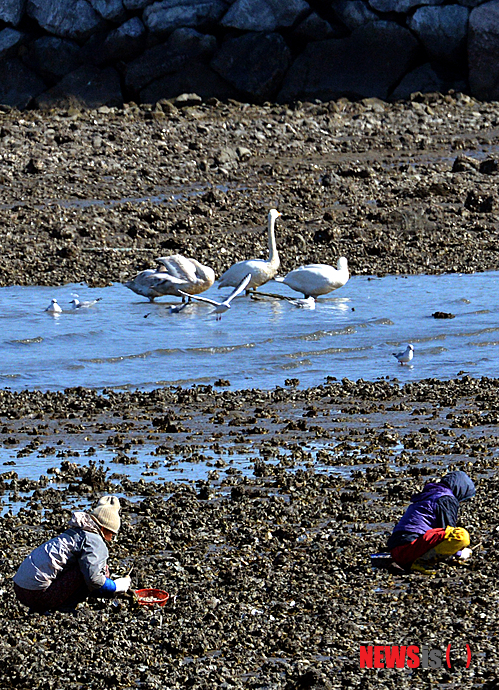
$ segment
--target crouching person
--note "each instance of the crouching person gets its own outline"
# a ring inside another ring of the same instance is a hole
[[[444,476],[440,481],[427,483],[422,492],[413,496],[410,504],[402,518],[395,527],[386,545],[395,562],[402,567],[427,574],[433,574],[431,567],[441,561],[457,555],[469,546],[470,540],[468,532],[463,527],[456,527],[460,503],[474,496],[476,491],[473,482],[464,471],[453,471]],[[468,548],[466,555],[471,553]]]
[[[61,534],[39,546],[25,558],[14,577],[14,589],[17,599],[32,612],[40,613],[57,610],[62,611],[74,611],[76,605],[89,597],[110,597],[119,592],[126,592],[130,586],[130,576],[124,577],[114,580],[110,579],[107,561],[109,555],[106,542],[110,542],[118,532],[121,524],[119,512],[120,508],[119,499],[114,496],[104,496],[99,500],[95,509],[90,512],[74,512],[65,531]]]

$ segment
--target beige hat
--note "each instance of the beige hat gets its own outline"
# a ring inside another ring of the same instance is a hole
[[[119,513],[120,507],[119,499],[115,496],[104,496],[100,498],[94,510],[90,514],[97,523],[103,528],[107,529],[115,534],[119,531],[121,522]]]

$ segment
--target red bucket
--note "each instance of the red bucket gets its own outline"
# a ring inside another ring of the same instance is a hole
[[[137,598],[138,604],[152,607],[155,605],[164,606],[169,598],[169,594],[165,591],[157,589],[151,588],[147,588],[145,589],[135,590],[135,594]]]

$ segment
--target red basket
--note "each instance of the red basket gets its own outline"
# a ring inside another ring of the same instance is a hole
[[[135,594],[137,598],[138,603],[141,605],[153,607],[155,605],[164,606],[169,598],[169,594],[165,591],[157,589],[151,588],[135,590]]]

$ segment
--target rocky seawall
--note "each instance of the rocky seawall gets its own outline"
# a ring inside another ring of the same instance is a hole
[[[332,100],[345,96],[354,99],[370,97],[393,100],[407,98],[412,92],[462,91],[482,100],[496,100],[499,95],[499,1],[463,0],[448,3],[441,0],[213,0],[4,0],[0,6],[0,104],[21,109],[31,107],[50,108],[73,99],[89,107],[120,106],[125,102],[152,103],[194,92],[202,98],[233,99],[257,103]]]

